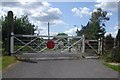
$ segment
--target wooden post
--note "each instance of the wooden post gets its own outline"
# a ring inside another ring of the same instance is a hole
[[[11,45],[11,34],[13,34],[13,12],[11,11],[9,11],[7,15],[8,16],[7,23],[8,23],[7,28],[7,52],[8,56],[11,56],[11,48],[12,50]]]

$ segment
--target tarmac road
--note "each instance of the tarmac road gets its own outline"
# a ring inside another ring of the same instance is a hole
[[[7,69],[4,71],[3,72],[3,78],[118,78],[118,72],[114,71],[111,69],[103,65],[101,61],[97,59],[83,59],[79,60],[58,60],[42,61],[38,61],[38,63],[22,62],[20,62]]]

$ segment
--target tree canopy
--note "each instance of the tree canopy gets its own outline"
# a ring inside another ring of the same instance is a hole
[[[14,23],[14,34],[34,34],[34,32],[36,29],[35,30],[35,25],[31,24],[28,18],[28,16],[24,16],[24,15],[19,18],[15,17],[17,16],[13,17]],[[2,15],[2,23],[1,21],[2,25],[2,39],[4,42],[6,37],[7,39],[7,26],[8,28],[7,23],[7,18],[9,17],[5,16],[3,17]]]
[[[14,29],[13,27],[14,31],[14,34],[23,34],[28,35],[32,34],[33,36],[35,29],[36,31],[35,26],[35,25],[30,23],[29,18],[28,20],[28,16],[23,16],[25,15],[21,16],[22,17],[18,18],[15,16],[13,17]],[[7,44],[7,31],[8,23],[7,25],[8,21],[8,17],[6,16],[2,16],[1,20],[2,28],[2,38],[3,46],[2,47],[6,49],[4,50],[7,50],[7,46],[6,48]],[[21,40],[25,38],[20,38]]]
[[[57,36],[68,36],[68,34],[64,33],[58,33]],[[64,42],[66,39],[67,41],[67,38],[63,38],[59,40],[62,41]],[[58,39],[54,37],[53,39]]]
[[[68,36],[68,34],[64,33],[58,33],[57,36]]]
[[[107,12],[102,10],[101,8],[97,8],[97,11],[93,12],[92,11],[91,17],[86,26],[81,25],[82,29],[81,30],[77,30],[76,32],[78,37],[79,36],[80,36],[84,34],[86,38],[91,39],[97,39],[104,36],[104,35],[106,31],[105,30],[105,25],[106,27],[105,22],[109,20],[109,17],[107,17]]]
[[[113,48],[114,44],[114,39],[111,34],[108,34],[105,38],[105,45],[106,43],[105,48],[107,50],[111,50]]]

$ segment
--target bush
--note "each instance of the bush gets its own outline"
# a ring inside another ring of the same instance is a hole
[[[7,51],[4,50],[6,49],[2,48],[2,56],[6,56],[7,55]]]
[[[112,56],[111,51],[107,51],[106,54],[102,55],[102,59],[106,61],[104,62],[112,62],[113,60],[112,61]]]
[[[108,52],[101,57],[107,62],[120,62],[120,50],[118,48],[114,48],[114,49],[107,51]]]
[[[0,41],[0,57],[2,54],[2,41]]]
[[[7,52],[4,45],[2,41],[0,41],[0,56],[3,55],[3,56],[7,55]]]
[[[114,58],[114,62],[120,62],[120,50],[118,49],[115,50]]]

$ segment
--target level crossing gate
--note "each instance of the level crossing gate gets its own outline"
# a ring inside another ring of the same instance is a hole
[[[82,46],[80,48],[81,52],[84,52],[84,36],[80,37],[82,36],[49,36],[49,37],[53,38],[49,40],[50,39],[45,39],[43,38],[48,38],[48,36],[43,35],[12,35],[11,39],[12,39],[11,43],[12,47],[11,49],[12,53],[22,52],[33,53],[33,52],[36,53],[41,53],[47,49],[48,52],[49,50],[46,45],[47,45],[47,42],[51,40],[55,43],[55,47],[51,50],[61,50],[61,52],[68,51],[69,51],[70,48],[78,48],[78,46]],[[61,47],[61,48],[59,47],[60,45]]]
[[[85,43],[87,43],[90,48],[91,48],[97,53],[99,53],[100,52],[101,44],[98,44],[99,48],[98,46],[98,52],[88,43],[90,42],[85,40],[85,36],[84,35],[82,36],[51,36],[49,35],[49,31],[48,31],[48,35],[26,35],[14,34],[13,30],[10,30],[8,34],[8,39],[9,37],[8,41],[9,45],[8,43],[9,48],[8,49],[10,50],[8,50],[11,55],[11,53],[16,54],[20,54],[18,53],[27,54],[50,54],[50,55],[54,53],[55,54],[70,54],[68,55],[73,54],[81,54],[81,56],[84,56],[85,50],[85,45],[86,47]],[[13,14],[10,10],[10,12],[8,12],[8,17],[11,19],[8,19],[8,22],[11,28],[9,29],[13,29],[12,26],[14,25],[10,24],[13,22]],[[51,39],[52,43],[53,44],[55,45],[50,48],[52,49],[48,49],[48,47],[51,43],[47,45],[47,44]],[[48,26],[48,30],[49,30],[49,24]],[[37,56],[38,58],[38,55]]]
[[[52,57],[50,56],[55,57],[74,57],[78,56],[81,57],[82,53],[84,53],[85,49],[85,45],[84,41],[85,43],[84,39],[85,41],[84,35],[82,36],[53,36],[37,35],[12,35],[11,38],[11,53],[15,54],[16,55],[20,55],[24,57],[30,58],[34,56],[34,58],[45,57]],[[55,45],[54,48],[50,49],[47,46],[47,42],[50,42],[48,41],[53,41],[54,45]],[[45,39],[49,37],[50,37],[50,39]]]
[[[16,54],[18,54],[27,55],[27,57],[31,57],[29,56],[28,55],[36,55],[37,59],[39,56],[40,55],[46,55],[44,56],[49,57],[51,54],[53,58],[56,54],[57,56],[55,57],[71,57],[72,54],[72,57],[76,57],[77,54],[77,57],[82,58],[80,57],[85,56],[85,52],[86,52],[85,48],[86,44],[97,54],[98,54],[100,50],[98,48],[98,51],[92,46],[91,45],[89,42],[93,40],[85,40],[84,34],[83,36],[56,36],[34,35],[16,35],[12,34],[11,39],[11,53]],[[53,47],[55,48],[49,49],[47,46],[47,42],[50,42],[48,41],[53,41],[55,46]],[[49,37],[50,37],[50,39],[46,39]],[[95,41],[97,41],[96,39]],[[98,44],[99,46],[99,43]]]

